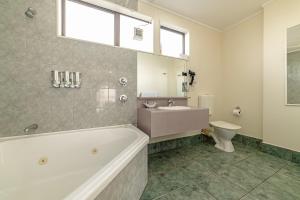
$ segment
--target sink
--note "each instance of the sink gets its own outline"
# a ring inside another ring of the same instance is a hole
[[[190,107],[184,106],[166,106],[164,107],[158,107],[159,110],[183,110],[192,109]]]

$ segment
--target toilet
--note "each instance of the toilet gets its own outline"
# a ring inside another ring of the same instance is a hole
[[[241,129],[241,126],[240,126],[230,123],[223,121],[213,121],[209,123],[212,128],[213,126],[214,131],[211,135],[216,143],[215,147],[223,151],[228,152],[234,152],[234,147],[231,140],[235,136],[237,131]],[[208,108],[209,110],[209,115],[211,116],[213,115],[214,101],[214,95],[200,95],[198,98],[198,107],[203,108]]]
[[[216,142],[215,147],[223,151],[228,152],[234,152],[234,147],[231,140],[236,135],[236,131],[240,130],[241,128],[241,126],[222,121],[212,121],[214,122],[210,122],[210,126],[213,127],[214,131],[215,132],[211,133],[212,136],[215,142]]]

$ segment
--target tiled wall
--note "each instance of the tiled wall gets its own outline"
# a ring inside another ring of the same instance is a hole
[[[0,137],[24,134],[23,128],[36,122],[39,126],[38,133],[75,129],[105,126],[130,123],[136,123],[137,53],[133,51],[96,44],[57,37],[57,13],[56,0],[1,0],[0,5],[0,82]],[[82,73],[82,89],[53,89],[50,84],[50,72],[55,69],[60,70],[78,71]],[[97,91],[105,86],[116,90],[116,102],[105,105],[103,109],[97,110],[99,103],[97,99]],[[132,9],[136,9],[138,0],[113,0],[122,5],[127,5]],[[37,10],[37,15],[32,19],[25,17],[24,12],[29,6]],[[128,77],[129,82],[127,87],[121,87],[117,80],[122,76]],[[118,100],[119,94],[127,94],[130,98],[124,106]]]
[[[139,200],[144,190],[147,183],[148,177],[148,160],[147,147],[144,147],[126,167],[126,168],[122,170],[104,190],[97,196],[95,200]]]

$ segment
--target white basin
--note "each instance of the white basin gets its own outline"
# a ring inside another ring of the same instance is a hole
[[[164,107],[158,107],[159,110],[181,110],[192,109],[190,107],[184,106],[166,106]]]

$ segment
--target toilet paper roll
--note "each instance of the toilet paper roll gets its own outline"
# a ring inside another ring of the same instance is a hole
[[[233,115],[239,117],[241,114],[241,109],[240,109],[237,108],[233,110]]]

